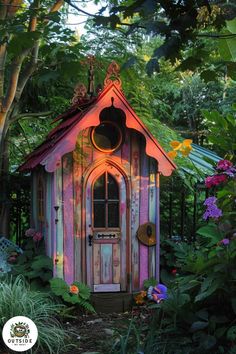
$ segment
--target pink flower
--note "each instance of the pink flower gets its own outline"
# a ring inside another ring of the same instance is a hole
[[[36,231],[35,229],[31,228],[29,230],[28,228],[25,232],[25,236],[28,237],[33,237],[35,235]]]
[[[33,237],[33,241],[36,242],[37,242],[41,241],[43,237],[42,236],[41,232],[36,232]]]
[[[219,185],[221,183],[225,182],[227,180],[227,176],[223,174],[218,174],[216,175],[207,177],[205,180],[205,184],[207,188],[211,188],[211,187]]]
[[[216,169],[219,170],[225,171],[229,169],[229,168],[233,166],[232,162],[228,160],[220,160],[217,165]]]

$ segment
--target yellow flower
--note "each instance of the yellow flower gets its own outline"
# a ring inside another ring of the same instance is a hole
[[[181,152],[182,156],[187,157],[190,153],[192,149],[191,143],[192,145],[192,140],[190,139],[184,139],[182,143],[178,141],[174,141],[176,140],[170,142],[170,146],[171,146],[173,150],[169,151],[167,154],[171,159],[175,159],[175,158],[177,155],[178,154],[177,151]]]
[[[70,288],[70,293],[77,295],[79,294],[79,288],[77,286],[73,285],[71,285]]]
[[[167,154],[173,161],[177,155],[177,152],[173,150],[171,152],[170,150]]]

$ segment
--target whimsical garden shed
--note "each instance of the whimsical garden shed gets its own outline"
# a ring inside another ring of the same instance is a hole
[[[86,87],[81,84],[77,86],[72,107],[56,119],[60,124],[50,132],[45,142],[29,155],[21,170],[32,170],[32,226],[36,229],[42,231],[45,238],[47,253],[54,260],[54,276],[64,278],[69,284],[75,280],[82,281],[88,284],[93,292],[131,292],[141,289],[144,280],[152,276],[159,277],[159,175],[169,176],[175,168],[174,164],[132,109],[122,92],[118,65],[113,61],[108,69],[103,89],[94,97],[88,99]]]

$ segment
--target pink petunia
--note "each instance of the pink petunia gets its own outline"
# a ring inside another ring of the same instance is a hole
[[[232,167],[233,165],[231,161],[227,160],[220,160],[217,165],[216,169],[219,170],[225,171]]]
[[[42,240],[43,236],[42,236],[41,232],[36,232],[34,236],[33,235],[33,240],[34,242],[38,242]]]

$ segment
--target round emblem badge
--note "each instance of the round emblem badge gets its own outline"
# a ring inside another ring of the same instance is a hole
[[[19,352],[23,352],[28,350],[32,348],[36,342],[38,337],[38,331],[36,326],[34,322],[30,319],[24,316],[17,316],[12,318],[6,322],[3,328],[2,334],[3,340],[7,347],[14,351]]]

